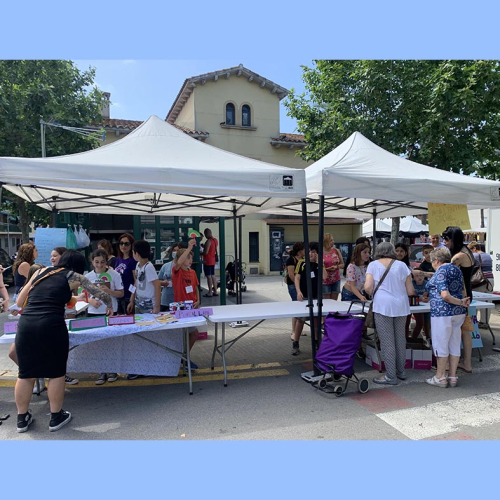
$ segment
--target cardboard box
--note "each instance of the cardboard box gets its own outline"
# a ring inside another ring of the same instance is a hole
[[[431,370],[432,360],[432,351],[424,349],[418,350],[420,349],[414,349],[412,354],[413,358],[413,369],[427,370]]]

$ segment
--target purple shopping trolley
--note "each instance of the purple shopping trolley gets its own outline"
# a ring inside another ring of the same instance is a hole
[[[331,313],[326,316],[324,323],[324,336],[315,358],[315,365],[321,372],[322,377],[312,385],[325,392],[334,393],[339,397],[346,391],[349,381],[357,383],[359,393],[366,393],[370,387],[367,378],[358,378],[354,372],[354,362],[356,354],[360,347],[365,318],[364,311],[356,313],[351,311],[352,305],[358,301],[352,301],[347,313]]]

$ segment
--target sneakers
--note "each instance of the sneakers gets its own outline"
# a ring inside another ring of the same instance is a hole
[[[51,414],[51,419],[49,425],[49,431],[52,432],[56,431],[60,429],[65,425],[71,421],[72,417],[71,413],[61,409],[61,411],[55,414]]]
[[[298,356],[296,355],[300,354],[299,342],[298,341],[294,341],[292,345],[292,355],[294,356]]]
[[[127,380],[135,380],[139,378],[141,376],[137,374],[128,374],[127,376]]]
[[[384,374],[384,376],[378,378],[374,378],[373,381],[374,383],[382,385],[398,385],[398,379],[394,380],[387,378]]]
[[[100,373],[97,380],[96,379],[95,385],[102,385],[106,382],[107,378],[107,374],[105,373]]]
[[[114,382],[118,380],[118,378],[119,378],[117,373],[110,373],[108,374],[107,375],[107,381],[110,382]]]
[[[79,379],[75,378],[72,377],[66,374],[65,377],[65,383],[68,385],[75,385],[79,383]]]
[[[17,421],[17,432],[19,433],[23,433],[27,431],[28,431],[29,426],[33,421],[31,410],[28,410],[28,412],[24,414],[18,414]]]

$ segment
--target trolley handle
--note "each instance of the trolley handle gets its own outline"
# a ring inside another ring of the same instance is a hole
[[[367,302],[359,300],[352,300],[347,313],[349,314],[353,305],[354,304],[358,303],[362,305],[362,309],[361,313],[364,314],[365,314],[364,308],[367,303]]]

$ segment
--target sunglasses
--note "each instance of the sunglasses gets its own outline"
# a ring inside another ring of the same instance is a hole
[[[450,237],[446,236],[442,236],[443,240],[445,241],[449,241],[450,239]]]
[[[131,246],[131,243],[129,242],[122,241],[118,243],[120,244],[118,245],[123,246]]]

